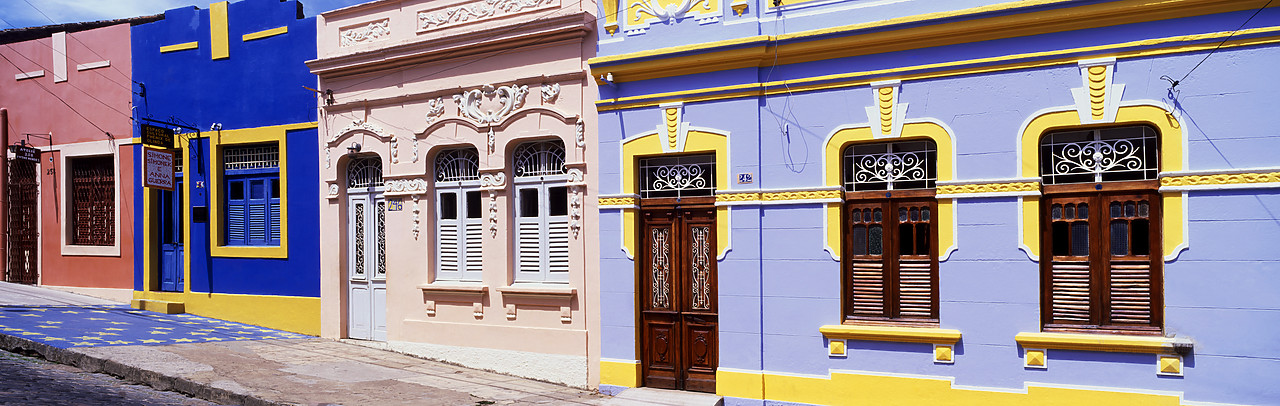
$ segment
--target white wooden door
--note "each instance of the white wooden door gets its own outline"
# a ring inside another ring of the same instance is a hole
[[[372,192],[349,193],[348,216],[349,221],[348,281],[349,323],[348,336],[352,338],[382,341],[386,340],[386,311],[385,216],[385,202],[380,193]]]

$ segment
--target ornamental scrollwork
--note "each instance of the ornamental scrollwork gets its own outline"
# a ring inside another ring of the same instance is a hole
[[[560,86],[557,82],[553,84],[544,84],[541,86],[542,98],[542,103],[547,103],[553,101],[557,98],[560,93]]]
[[[811,190],[809,191],[796,191],[772,192],[762,193],[761,200],[769,201],[804,200],[837,199],[841,197],[841,191],[837,190]]]
[[[1161,187],[1182,186],[1194,186],[1203,185],[1207,186],[1216,185],[1230,185],[1264,183],[1280,183],[1280,172],[1270,172],[1268,173],[1246,173],[1226,174],[1196,175],[1176,176],[1161,178],[1160,183]]]
[[[442,27],[451,24],[466,22],[474,19],[478,20],[496,16],[499,12],[512,13],[545,5],[552,4],[554,0],[486,0],[481,2],[444,8],[430,11],[422,11],[417,13],[419,30],[428,30]]]
[[[1054,175],[1071,174],[1101,173],[1112,171],[1141,170],[1149,167],[1145,161],[1140,147],[1127,139],[1101,140],[1056,144],[1053,153],[1052,169]]]
[[[445,103],[442,97],[437,97],[437,98],[429,100],[427,104],[428,111],[425,115],[426,124],[429,126],[442,116],[445,110]]]
[[[585,139],[585,124],[581,119],[577,119],[575,127],[575,142],[578,147],[585,147],[586,144]]]
[[[484,173],[479,176],[481,187],[487,189],[499,189],[505,186],[505,172],[494,172],[492,173]]]
[[[363,43],[371,42],[390,36],[389,23],[389,18],[377,21],[371,22],[366,25],[341,30],[339,34],[340,42],[340,46],[345,47]]]
[[[428,183],[423,179],[418,178],[414,179],[396,179],[386,180],[384,184],[386,188],[387,193],[395,193],[418,194],[424,193],[427,191]]]
[[[853,183],[871,183],[916,181],[933,180],[928,175],[927,165],[928,161],[926,154],[919,152],[889,152],[891,153],[859,155],[855,156]]]
[[[749,193],[734,193],[716,194],[716,202],[745,202],[759,200],[761,197],[761,193],[751,192]]]
[[[679,164],[658,166],[651,168],[651,176],[652,182],[649,186],[652,191],[669,190],[702,189],[708,186],[705,166],[698,164]]]
[[[598,205],[603,206],[620,206],[635,205],[638,203],[638,199],[631,197],[599,197],[598,200]]]
[[[341,136],[357,130],[363,130],[374,134],[380,138],[388,139],[392,136],[379,126],[373,123],[358,119],[355,119],[348,125],[341,130],[333,134],[328,142],[333,143]]]
[[[664,23],[674,20],[678,20],[685,17],[687,13],[700,3],[704,10],[711,11],[711,5],[710,0],[684,0],[680,3],[668,5],[664,7],[659,0],[636,0],[631,3],[630,7],[634,9],[634,18],[638,20],[641,19],[640,14],[645,13],[651,15]]]
[[[452,96],[459,109],[459,114],[473,120],[482,125],[500,123],[509,117],[524,104],[528,89],[528,85],[513,85],[496,87],[492,85],[485,85],[478,89],[475,89]],[[501,106],[498,110],[481,110],[480,103],[486,97],[492,98],[496,96]]]
[[[1027,192],[1038,192],[1041,185],[1037,182],[1013,182],[1011,183],[998,183],[978,184],[956,185],[938,185],[935,192],[939,195],[954,194],[998,193]]]

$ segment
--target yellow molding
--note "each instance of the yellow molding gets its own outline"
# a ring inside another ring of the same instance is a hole
[[[1020,192],[1036,192],[1040,190],[1040,182],[1012,182],[1010,183],[998,183],[976,184],[954,185],[937,185],[936,190],[937,195],[980,193],[997,193]]]
[[[1004,3],[961,10],[926,14],[776,36],[765,35],[652,50],[589,59],[594,77],[612,72],[616,82],[632,81],[733,69],[746,66],[742,49],[714,50],[750,44],[758,44],[753,63],[757,66],[798,63],[829,59],[1052,33],[1253,9],[1257,4],[1231,0],[1129,0],[1054,9],[949,22],[940,22],[988,13],[1035,7],[1066,2],[1062,0],[1041,0]],[[897,25],[910,25],[901,29],[883,29]],[[610,66],[597,65],[618,63]]]
[[[603,206],[631,205],[638,205],[638,199],[631,197],[602,197],[598,199],[598,205]]]
[[[197,41],[176,44],[165,46],[160,47],[160,52],[165,53],[179,51],[184,50],[195,49],[199,46]]]
[[[1161,187],[1165,187],[1211,185],[1237,185],[1263,183],[1280,183],[1280,172],[1271,172],[1267,173],[1239,173],[1194,175],[1174,176],[1164,177],[1160,179],[1160,183]]]
[[[1230,31],[1149,39],[1113,44],[1028,53],[864,71],[851,72],[761,83],[753,83],[658,93],[600,100],[596,102],[598,111],[610,111],[653,106],[676,99],[689,103],[788,93],[795,93],[861,86],[890,77],[904,81],[930,79],[1045,67],[1067,64],[1076,64],[1079,60],[1101,56],[1110,56],[1119,59],[1157,56],[1202,51],[1218,47],[1218,41],[1183,46],[1185,42],[1214,40],[1233,36]],[[1280,42],[1280,36],[1230,40],[1220,44],[1222,48],[1263,45]],[[1262,27],[1242,30],[1235,35],[1280,34],[1280,27]],[[718,61],[710,60],[702,63],[714,64]],[[1137,50],[1125,50],[1136,47],[1145,47]],[[919,74],[913,71],[928,71]],[[652,69],[663,69],[655,65]],[[975,67],[968,65],[985,65]]]
[[[762,193],[761,200],[766,201],[808,200],[827,199],[837,199],[842,197],[840,190],[815,190],[811,191],[796,191],[774,192],[768,192]]]
[[[1025,348],[1061,349],[1070,350],[1116,352],[1141,353],[1174,353],[1176,346],[1190,345],[1190,341],[1182,341],[1168,337],[1137,336],[1129,335],[1057,333],[1033,332],[1020,332],[1015,337],[1015,341]]]
[[[211,59],[215,60],[229,58],[229,34],[228,11],[228,1],[221,2],[211,3],[209,6],[211,46]]]
[[[746,193],[732,193],[718,194],[714,197],[717,203],[728,202],[748,202],[759,201],[761,198],[761,193],[755,192],[748,192]]]
[[[287,33],[289,28],[285,26],[273,28],[242,35],[242,40],[247,42],[248,41],[264,38]]]
[[[955,344],[961,337],[960,330],[924,327],[911,327],[860,325],[825,325],[818,328],[825,338],[832,339],[844,339],[878,341],[903,342],[942,344]]]

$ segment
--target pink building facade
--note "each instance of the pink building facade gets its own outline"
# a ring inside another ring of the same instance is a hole
[[[595,54],[594,3],[553,0],[512,1],[499,8],[486,1],[399,1],[383,0],[327,12],[318,16],[318,58],[307,63],[319,79],[321,197],[321,333],[324,337],[356,339],[374,345],[465,365],[581,387],[593,387],[599,383],[598,257],[595,180],[598,176],[594,123],[595,88],[584,61]]]

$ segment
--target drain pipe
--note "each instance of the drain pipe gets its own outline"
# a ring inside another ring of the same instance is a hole
[[[0,108],[0,153],[3,159],[0,159],[0,262],[0,273],[0,277],[4,280],[8,279],[8,202],[7,190],[8,182],[8,154],[7,147],[9,143],[9,134],[8,111],[4,108]]]

